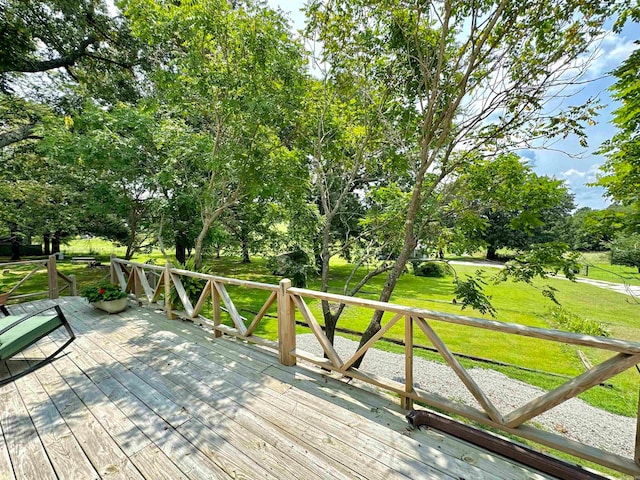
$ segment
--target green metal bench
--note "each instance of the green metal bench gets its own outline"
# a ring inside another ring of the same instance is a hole
[[[56,305],[24,316],[12,315],[0,318],[0,362],[5,364],[11,358],[35,343],[50,333],[61,327],[65,328],[70,338],[52,354],[19,373],[0,380],[0,386],[10,382],[27,374],[39,368],[52,361],[54,357],[71,343],[75,339],[75,335],[71,328],[60,307]],[[50,310],[55,310],[55,313],[43,314]]]

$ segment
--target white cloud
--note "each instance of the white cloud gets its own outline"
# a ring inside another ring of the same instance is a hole
[[[634,41],[624,36],[611,32],[609,32],[602,40],[596,49],[595,54],[595,58],[589,66],[587,73],[588,77],[593,78],[606,74],[620,65],[638,46]]]
[[[577,170],[573,168],[561,173],[561,176],[566,178],[574,176],[584,177],[587,173],[588,172],[582,171]]]

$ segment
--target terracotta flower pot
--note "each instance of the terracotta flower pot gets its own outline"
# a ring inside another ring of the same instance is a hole
[[[111,314],[114,313],[118,313],[124,311],[127,307],[127,303],[128,299],[126,298],[115,299],[117,300],[101,301],[93,302],[92,305],[96,308]]]

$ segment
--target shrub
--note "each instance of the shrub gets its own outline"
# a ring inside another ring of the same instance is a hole
[[[291,251],[281,254],[275,257],[270,258],[267,265],[272,271],[274,275],[285,277],[290,279],[293,287],[304,288],[307,286],[307,273],[313,269],[313,265],[311,265],[310,259],[306,252],[299,248],[296,248]]]
[[[586,319],[559,306],[556,306],[550,309],[549,314],[550,319],[549,324],[555,328],[571,332],[589,335],[609,337],[611,334],[604,324],[590,319]]]
[[[638,273],[640,273],[640,234],[633,234],[629,235],[619,235],[610,243],[611,253],[611,264],[618,265],[624,265],[634,267],[638,269]]]
[[[198,301],[203,290],[207,283],[207,280],[183,275],[181,275],[180,279],[188,298],[194,306]],[[179,269],[207,274],[211,273],[210,267],[203,265],[200,269],[196,269],[194,260],[191,258],[185,262],[184,266],[178,266]],[[182,305],[182,302],[175,287],[172,284],[170,299],[173,306]]]
[[[86,287],[82,289],[81,294],[84,297],[91,303],[99,301],[106,301],[115,300],[126,297],[127,293],[121,290],[119,286],[114,285],[106,281]]]
[[[418,276],[427,277],[444,277],[450,274],[450,268],[447,264],[443,263],[431,262],[424,262],[413,265],[414,275]]]

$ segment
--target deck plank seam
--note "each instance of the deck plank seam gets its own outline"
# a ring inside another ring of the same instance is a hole
[[[425,469],[427,467],[425,464]],[[402,453],[404,452],[399,452]],[[419,461],[421,460],[416,460]],[[215,373],[214,371],[213,373]],[[184,357],[183,356],[183,358],[184,358]],[[188,360],[188,359],[187,358],[187,360]]]
[[[104,352],[107,353],[109,352]],[[142,379],[141,376],[140,378]],[[132,369],[132,371],[133,371],[133,370]],[[259,466],[258,465],[258,467],[259,467]]]
[[[352,473],[353,475],[353,472]]]

